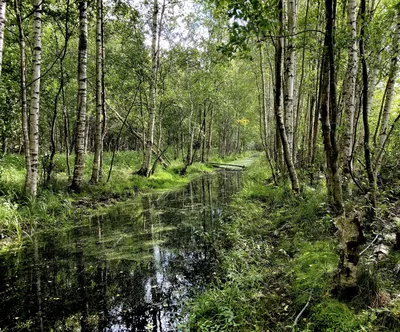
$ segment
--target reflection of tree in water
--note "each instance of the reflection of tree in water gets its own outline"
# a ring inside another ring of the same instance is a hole
[[[176,330],[183,300],[192,295],[194,291],[202,289],[211,277],[217,266],[217,253],[213,245],[213,239],[220,223],[219,218],[224,205],[240,184],[239,173],[222,173],[218,176],[201,178],[193,182],[183,190],[168,193],[161,196],[142,196],[140,200],[116,206],[109,215],[93,217],[90,222],[83,220],[81,226],[68,231],[42,234],[36,242],[21,249],[19,256],[8,253],[0,259],[0,326],[13,330],[23,331],[42,330],[58,329],[64,331],[93,331],[116,330],[142,331],[146,330],[161,331]]]

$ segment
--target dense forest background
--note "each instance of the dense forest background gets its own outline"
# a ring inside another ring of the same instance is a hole
[[[366,239],[388,230],[395,238],[395,246],[400,247],[400,232],[395,220],[399,187],[399,101],[398,88],[400,21],[400,2],[393,0],[269,0],[163,1],[97,0],[0,0],[0,147],[1,151],[0,182],[1,203],[4,211],[17,204],[53,194],[95,191],[121,172],[119,167],[113,169],[115,158],[125,153],[126,168],[137,177],[151,179],[157,169],[175,166],[178,176],[184,176],[195,162],[207,163],[214,157],[220,161],[247,151],[261,151],[270,171],[266,182],[280,187],[290,183],[291,195],[299,198],[306,191],[322,182],[326,195],[326,201],[339,244],[340,262],[336,285],[339,293],[352,296],[356,292],[359,257]],[[19,165],[19,172],[9,165]],[[387,246],[379,249],[387,254]]]
[[[9,152],[24,153],[27,167],[26,193],[36,196],[39,172],[42,186],[48,188],[58,172],[53,168],[56,153],[64,154],[68,177],[72,179],[71,189],[81,191],[85,152],[94,153],[91,183],[97,183],[103,174],[102,151],[129,150],[143,151],[143,161],[138,173],[148,177],[153,173],[157,162],[167,166],[169,157],[184,159],[187,167],[196,159],[207,161],[215,148],[222,157],[233,152],[264,148],[276,182],[281,174],[288,173],[295,193],[299,191],[298,173],[325,169],[330,200],[339,214],[354,185],[360,190],[371,194],[371,206],[376,207],[377,184],[381,169],[393,164],[397,155],[385,153],[392,150],[396,133],[396,81],[398,69],[398,4],[392,1],[347,2],[299,1],[225,1],[188,3],[112,1],[108,2],[84,1],[8,2],[2,1],[2,99],[1,138],[3,155]],[[69,158],[76,155],[74,164]]]

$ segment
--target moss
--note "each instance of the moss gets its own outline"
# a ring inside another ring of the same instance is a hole
[[[351,332],[355,331],[356,326],[355,322],[356,320],[354,315],[347,305],[331,298],[318,304],[313,308],[311,316],[312,326],[315,331],[323,331],[332,332],[336,331],[347,332]]]
[[[294,298],[294,302],[300,306],[305,304],[310,293],[312,293],[314,298],[320,299],[329,295],[338,262],[338,256],[335,250],[335,243],[326,240],[324,241],[306,242],[301,244],[297,254],[295,256],[291,262],[290,272],[292,275],[292,282],[291,280]]]

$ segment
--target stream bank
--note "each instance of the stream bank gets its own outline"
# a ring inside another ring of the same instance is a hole
[[[112,176],[109,182],[93,185],[89,184],[92,159],[90,155],[86,155],[85,185],[81,193],[72,193],[68,191],[69,180],[62,155],[55,155],[55,174],[48,188],[41,190],[37,198],[33,200],[27,199],[21,196],[25,179],[25,170],[24,159],[22,155],[8,155],[2,161],[1,167],[0,196],[0,251],[5,250],[11,246],[19,246],[24,238],[43,228],[74,227],[71,222],[76,214],[86,215],[103,213],[115,204],[132,198],[144,193],[146,194],[177,189],[184,186],[197,177],[215,170],[206,164],[195,163],[189,167],[185,176],[180,176],[179,171],[182,166],[181,162],[175,161],[166,169],[159,167],[151,178],[146,178],[133,174],[132,165],[140,165],[141,154],[137,152],[121,152],[116,155]],[[248,152],[244,154],[226,157],[225,161],[245,159],[253,153]],[[104,153],[104,169],[108,169],[111,161],[111,153]],[[213,161],[222,162],[217,158],[212,158]]]
[[[293,195],[289,183],[274,187],[266,162],[260,158],[244,173],[241,191],[235,195],[224,218],[218,239],[215,244],[220,256],[220,264],[212,283],[186,305],[188,318],[184,330],[199,331],[337,331],[345,332],[364,331],[400,331],[399,301],[400,287],[398,272],[399,253],[394,251],[384,260],[377,265],[366,259],[360,264],[359,283],[359,295],[351,301],[337,298],[333,292],[339,260],[338,244],[330,211],[326,203],[326,190],[323,181],[313,187],[304,186],[298,196]]]

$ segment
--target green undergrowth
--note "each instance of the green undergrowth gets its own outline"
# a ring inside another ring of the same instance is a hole
[[[169,190],[183,186],[196,177],[213,169],[205,164],[195,163],[188,168],[185,176],[179,175],[179,170],[183,167],[183,163],[179,161],[172,161],[170,166],[166,168],[158,166],[154,174],[148,179],[135,174],[140,167],[142,156],[139,152],[129,151],[116,153],[112,172],[109,181],[106,181],[112,158],[112,153],[104,153],[103,180],[99,185],[90,185],[93,155],[87,155],[85,161],[84,183],[82,193],[72,193],[67,190],[70,183],[64,154],[57,154],[54,159],[54,169],[51,181],[47,184],[47,188],[43,188],[43,172],[44,160],[41,161],[39,180],[40,184],[38,197],[33,200],[24,197],[23,192],[26,171],[23,155],[12,154],[1,157],[0,162],[0,247],[11,243],[20,242],[25,233],[29,235],[41,227],[59,227],[73,221],[77,215],[98,213],[105,210],[113,204],[136,196],[140,193]],[[74,160],[72,156],[69,161],[73,172]],[[249,152],[243,155],[237,155],[236,158],[248,156]],[[232,160],[236,156],[230,156],[226,161]]]
[[[303,187],[300,194],[296,196],[291,193],[289,185],[277,187],[273,185],[266,164],[262,161],[257,161],[245,172],[243,189],[236,196],[224,220],[225,224],[215,244],[220,255],[221,267],[210,287],[186,304],[188,319],[183,329],[194,331],[376,331],[382,330],[382,320],[378,322],[376,313],[372,311],[365,305],[356,307],[351,303],[340,302],[331,293],[334,283],[334,277],[339,260],[332,219],[325,204],[326,198],[325,187],[321,185],[315,188]]]

